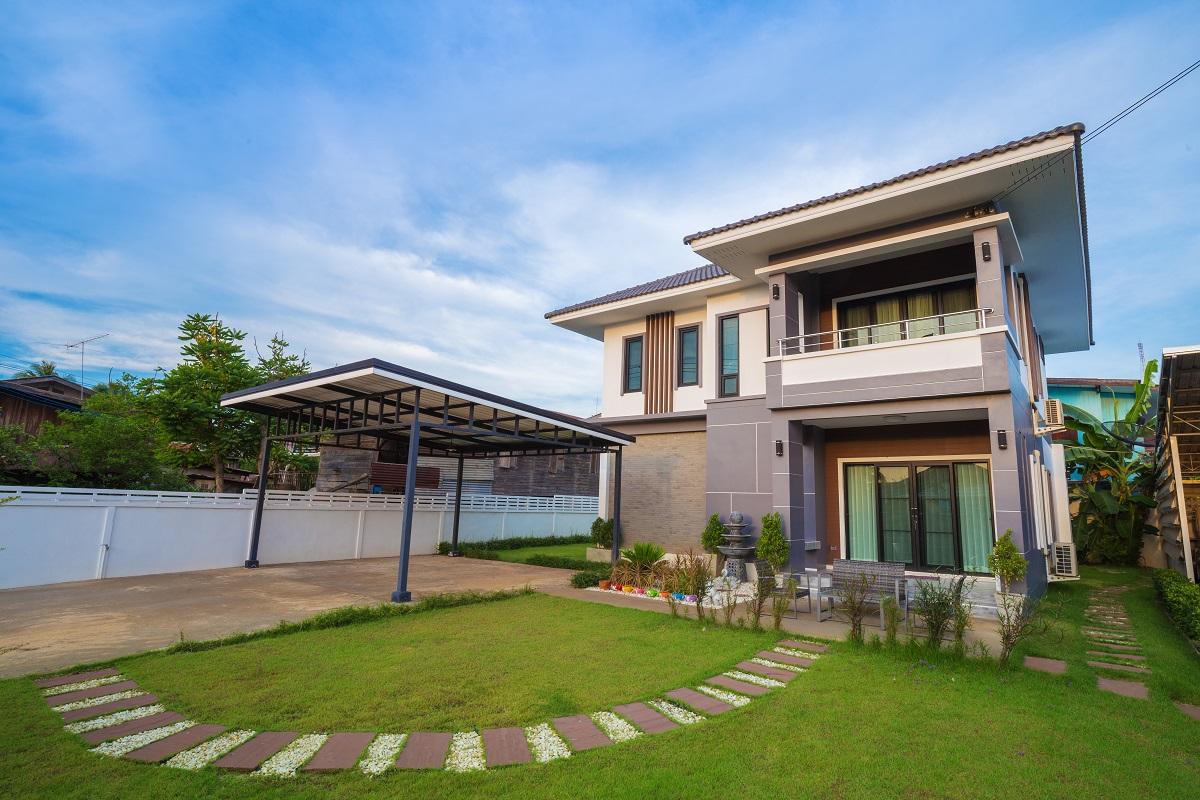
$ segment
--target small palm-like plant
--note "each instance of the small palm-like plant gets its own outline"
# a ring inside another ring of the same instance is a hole
[[[665,550],[657,544],[644,542],[639,542],[621,552],[622,557],[621,562],[627,564],[630,572],[630,582],[634,585],[640,587],[646,587],[652,584],[659,575],[659,570],[657,566],[665,554]]]

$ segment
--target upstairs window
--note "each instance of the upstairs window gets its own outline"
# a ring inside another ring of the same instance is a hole
[[[877,295],[859,300],[838,304],[839,325],[842,329],[840,347],[851,347],[877,343],[914,339],[972,330],[978,326],[974,309],[975,295],[973,282],[968,281],[928,287],[897,293]]]
[[[639,335],[625,339],[624,346],[623,369],[623,393],[634,393],[642,391],[643,354],[643,337]]]
[[[678,371],[677,382],[678,386],[699,386],[699,325],[678,329]]]
[[[739,318],[736,314],[719,319],[719,340],[718,344],[719,368],[719,396],[724,397],[737,396],[739,392]]]

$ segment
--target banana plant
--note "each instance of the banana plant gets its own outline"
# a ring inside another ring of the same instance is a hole
[[[1071,486],[1071,499],[1078,507],[1072,521],[1074,539],[1085,560],[1095,563],[1136,564],[1141,548],[1143,535],[1157,530],[1147,522],[1149,510],[1155,506],[1154,495],[1156,472],[1152,449],[1157,420],[1153,391],[1158,362],[1151,360],[1146,364],[1142,378],[1136,386],[1132,405],[1122,418],[1106,423],[1084,409],[1068,404],[1064,405],[1065,426],[1080,433],[1078,444],[1066,448],[1065,454],[1070,469],[1079,473],[1081,478]]]

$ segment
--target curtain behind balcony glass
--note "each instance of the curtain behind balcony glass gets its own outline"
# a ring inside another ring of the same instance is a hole
[[[936,295],[933,290],[923,290],[909,293],[906,298],[908,316],[909,322],[908,338],[913,339],[937,335],[939,331],[939,326],[937,318]],[[933,319],[918,319],[931,317]]]
[[[975,303],[974,287],[957,287],[941,291],[942,309],[946,333],[972,330],[977,326],[974,311]]]
[[[901,299],[898,295],[879,299],[873,302],[875,323],[873,342],[885,342],[896,341],[902,338],[902,328],[900,321],[903,317],[901,309]]]
[[[851,465],[846,468],[847,533],[849,546],[848,557],[857,560],[878,561],[875,467],[870,465]]]
[[[985,463],[956,463],[954,467],[957,494],[958,514],[964,569],[970,572],[988,572],[987,557],[994,542],[992,508],[988,469]]]

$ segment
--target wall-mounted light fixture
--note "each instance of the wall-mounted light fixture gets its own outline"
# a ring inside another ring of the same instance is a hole
[[[990,242],[986,241],[982,243],[982,257],[985,262],[990,262],[992,257],[991,252],[991,247]]]
[[[782,440],[775,440],[775,453],[777,457],[782,457],[784,454],[784,449]]]
[[[772,299],[776,300],[780,299],[780,289],[778,283],[774,283],[772,286]]]
[[[997,432],[997,442],[999,449],[1003,450],[1007,449],[1008,443],[1007,431],[1004,429],[999,429]]]

